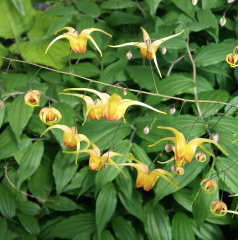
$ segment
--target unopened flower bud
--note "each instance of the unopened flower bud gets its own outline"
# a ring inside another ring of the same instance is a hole
[[[124,89],[123,91],[123,95],[126,96],[127,95],[127,91]]]
[[[172,150],[172,145],[170,144],[166,144],[164,149],[165,149],[166,152],[171,152]]]
[[[227,0],[228,3],[230,3],[234,2],[234,0]]]
[[[170,114],[174,114],[176,111],[176,109],[174,107],[170,109]]]
[[[0,108],[1,110],[4,106],[5,105],[3,101],[0,101]]]
[[[144,134],[148,134],[150,130],[149,129],[147,125],[143,130]]]
[[[163,55],[166,54],[167,50],[166,46],[165,48],[164,46],[161,51]]]
[[[171,168],[170,168],[172,173],[175,173],[177,169],[178,168],[174,165],[172,165]]]
[[[206,160],[206,155],[200,152],[196,154],[195,157],[198,162],[205,162]]]
[[[218,134],[214,134],[212,137],[212,140],[215,142],[219,142],[219,135]]]
[[[192,4],[195,5],[197,4],[198,0],[192,0]]]
[[[105,162],[103,162],[103,168],[106,168],[107,167],[107,163]]]
[[[129,61],[132,57],[132,53],[129,51],[126,55],[126,56],[128,59]]]
[[[226,23],[226,20],[223,16],[223,18],[221,18],[219,22],[222,28]]]
[[[176,174],[179,175],[183,175],[184,173],[184,168],[180,167],[179,166],[176,170]]]

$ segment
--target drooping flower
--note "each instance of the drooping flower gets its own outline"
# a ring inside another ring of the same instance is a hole
[[[84,141],[88,144],[87,145],[83,150],[85,150],[89,148],[91,142],[90,141],[86,136],[82,134],[78,134],[77,130],[73,125],[72,129],[65,125],[56,124],[47,128],[40,136],[41,137],[49,130],[55,128],[56,128],[60,129],[64,131],[63,140],[65,146],[69,146],[68,147],[73,149],[75,148],[78,150],[75,152],[71,152],[73,153],[77,154],[76,155],[75,165],[77,165],[78,156],[80,148],[80,144],[83,140]]]
[[[196,154],[195,157],[198,162],[205,162],[206,160],[206,155],[203,153],[200,152]]]
[[[41,95],[39,91],[37,90],[33,90],[31,91],[32,90],[28,91],[27,92],[24,97],[24,100],[25,104],[26,104],[32,107],[32,108],[38,106],[39,106],[40,99]]]
[[[225,57],[226,62],[230,65],[231,68],[235,68],[236,66],[236,64],[238,60],[238,54],[234,53],[232,54],[230,54],[226,55],[226,59]]]
[[[65,38],[69,40],[70,46],[73,52],[76,53],[78,53],[77,52],[82,54],[85,53],[87,45],[87,41],[89,38],[99,52],[102,58],[102,53],[98,46],[94,40],[90,35],[91,32],[98,31],[102,32],[107,35],[111,37],[113,37],[111,35],[104,31],[100,29],[96,28],[90,28],[82,30],[80,34],[73,28],[71,27],[64,27],[54,33],[56,34],[65,29],[69,31],[57,37],[50,43],[45,52],[45,54],[46,54],[51,45],[58,40],[62,38]]]
[[[183,167],[183,166],[185,162],[190,163],[196,151],[197,147],[201,148],[204,151],[210,155],[213,156],[210,152],[205,149],[201,144],[204,143],[212,143],[218,147],[224,154],[228,155],[228,153],[216,142],[210,139],[198,138],[196,138],[186,143],[184,135],[180,132],[173,128],[169,127],[163,127],[159,126],[156,128],[166,129],[172,131],[175,135],[177,137],[168,137],[161,139],[155,143],[148,146],[150,147],[154,146],[159,143],[163,141],[168,141],[168,140],[172,141],[175,145],[172,149],[174,151],[175,155],[175,165],[178,167]]]
[[[218,216],[224,216],[227,212],[227,205],[223,202],[218,200],[214,200],[210,205],[210,211],[211,211],[213,215]]]
[[[136,46],[140,48],[140,52],[142,56],[142,57],[147,58],[150,60],[152,60],[153,58],[156,67],[161,78],[162,78],[162,76],[159,69],[156,57],[156,53],[160,44],[161,44],[167,40],[177,36],[181,34],[184,30],[183,29],[180,33],[176,34],[163,38],[156,40],[152,43],[151,42],[150,38],[146,30],[141,27],[143,34],[143,42],[131,42],[113,46],[114,45],[107,45],[110,47],[114,47],[114,48],[126,46],[131,45]]]
[[[213,180],[211,180],[206,178],[204,179],[200,182],[200,184],[202,188],[205,192],[205,194],[210,194],[216,191],[217,189],[217,183]],[[211,192],[210,190],[213,186],[214,188]]]
[[[105,117],[110,121],[119,121],[124,115],[128,107],[132,105],[138,105],[146,107],[159,113],[166,114],[166,113],[158,110],[144,103],[134,100],[126,99],[122,99],[119,95],[115,93],[110,96],[109,94],[100,92],[92,89],[84,88],[71,88],[63,90],[66,91],[70,90],[83,91],[87,91],[92,92],[99,96],[100,100],[93,101],[92,98],[89,97],[82,94],[64,93],[58,93],[68,95],[77,96],[84,99],[86,103],[87,109],[86,116],[89,116],[92,120],[96,118],[99,119],[102,117],[105,118]]]
[[[59,122],[62,117],[61,113],[56,109],[53,107],[49,108],[45,108],[41,109],[40,114],[39,112],[39,116],[41,120],[41,121],[47,125],[52,125]]]
[[[143,187],[145,191],[147,191],[151,190],[159,178],[160,177],[164,178],[164,179],[170,183],[175,187],[178,188],[177,185],[178,183],[171,173],[168,172],[162,169],[154,169],[153,171],[149,172],[149,169],[147,165],[137,160],[131,155],[133,160],[137,162],[138,163],[126,163],[118,164],[116,165],[127,166],[131,166],[137,169],[138,174],[137,176],[136,183],[136,187],[138,188]],[[169,179],[166,175],[170,176],[171,178],[176,184],[175,184]]]
[[[117,168],[120,172],[124,174],[127,179],[127,176],[117,165],[111,158],[115,156],[120,156],[128,158],[131,158],[122,154],[110,151],[105,153],[101,156],[101,154],[100,150],[95,144],[91,142],[91,145],[93,149],[85,149],[77,151],[70,152],[66,151],[63,151],[63,153],[75,154],[80,153],[86,152],[87,153],[90,155],[89,162],[89,167],[91,171],[95,171],[102,170],[104,167],[105,169],[105,164],[111,165]]]

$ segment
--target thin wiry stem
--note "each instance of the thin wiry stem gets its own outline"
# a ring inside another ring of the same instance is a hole
[[[187,53],[186,51],[184,54],[172,63],[167,73],[167,76],[169,76],[173,67],[174,67],[174,65],[184,58]]]
[[[49,98],[48,102],[49,100],[49,109],[50,107],[50,103],[51,97],[53,93],[54,86],[58,75],[58,71],[57,74],[55,78],[52,86],[51,91]]]
[[[134,89],[128,89],[128,91],[144,94],[154,96],[158,96],[173,99],[180,101],[192,102],[205,103],[215,103],[223,105],[230,106],[237,108],[238,108],[238,105],[236,105],[224,102],[207,100],[197,100],[187,99],[171,96],[160,94],[143,91]],[[25,63],[43,68],[51,71],[58,72],[62,74],[70,75],[89,81],[99,84],[112,87],[116,87],[115,85],[105,83],[95,80],[80,76],[80,75],[75,74],[67,72],[60,71],[47,67],[36,64],[21,60],[12,59],[0,56],[0,58],[1,58],[14,61],[16,62],[20,62]],[[119,88],[124,89],[123,87],[117,87]]]
[[[36,72],[32,78],[29,83],[29,87],[31,91],[31,84],[37,74],[42,68],[40,67]]]

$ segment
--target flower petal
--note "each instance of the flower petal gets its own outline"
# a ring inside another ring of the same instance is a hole
[[[43,134],[44,136],[44,132],[45,133],[49,130],[55,128],[57,128],[63,130],[65,133],[72,134],[72,130],[67,126],[66,125],[62,125],[56,124],[56,125],[48,127],[40,136],[41,138]]]

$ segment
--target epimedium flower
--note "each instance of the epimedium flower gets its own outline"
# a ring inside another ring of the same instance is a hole
[[[145,191],[147,191],[151,190],[159,178],[160,177],[164,178],[164,179],[170,183],[175,187],[178,189],[178,187],[176,184],[178,184],[178,183],[171,173],[168,172],[162,169],[154,169],[153,171],[149,172],[149,167],[145,164],[139,161],[132,156],[132,153],[131,155],[133,160],[137,162],[135,163],[126,163],[118,164],[116,165],[126,166],[130,166],[136,168],[138,174],[137,176],[136,183],[136,187],[138,188],[143,187]],[[176,183],[175,185],[166,175],[170,176],[172,180]]]
[[[177,36],[181,34],[184,30],[183,29],[180,33],[176,34],[163,38],[156,40],[152,43],[151,44],[151,40],[146,30],[141,27],[143,34],[143,42],[131,42],[113,46],[114,45],[107,45],[110,47],[114,47],[114,48],[126,46],[131,45],[136,46],[140,48],[140,52],[143,58],[147,57],[150,61],[151,60],[153,59],[156,67],[161,78],[162,78],[162,76],[159,69],[156,57],[156,53],[160,45],[167,40]]]
[[[236,64],[238,60],[238,54],[234,53],[232,54],[230,54],[226,55],[226,59],[225,57],[226,62],[230,65],[231,68],[235,68],[236,66]]]
[[[205,149],[201,144],[204,143],[212,143],[218,147],[224,154],[228,155],[228,153],[216,142],[210,139],[198,138],[193,139],[187,143],[186,143],[184,135],[180,132],[175,129],[170,127],[165,127],[159,126],[156,128],[164,129],[172,131],[175,135],[177,137],[168,137],[161,139],[155,143],[148,146],[150,147],[154,146],[163,141],[171,141],[176,145],[172,147],[172,149],[175,154],[175,165],[178,167],[183,167],[183,166],[185,162],[190,163],[196,151],[197,147],[201,148],[204,151],[210,155],[213,156],[210,152]]]
[[[54,33],[56,34],[65,29],[69,31],[55,38],[48,46],[45,52],[45,55],[53,43],[62,38],[65,38],[69,40],[70,46],[73,52],[76,53],[78,53],[77,52],[82,54],[85,53],[87,45],[87,41],[89,38],[99,52],[102,58],[102,53],[98,46],[94,40],[90,35],[90,33],[95,31],[99,31],[111,37],[112,37],[110,34],[100,29],[96,28],[90,28],[82,30],[80,34],[73,28],[71,27],[64,27]]]
[[[92,89],[84,88],[71,88],[63,90],[66,91],[70,90],[83,91],[88,91],[96,94],[100,99],[100,100],[93,101],[92,98],[89,97],[82,94],[64,93],[58,93],[61,94],[70,95],[79,97],[84,99],[86,103],[87,109],[86,116],[88,116],[92,119],[100,119],[101,117],[105,118],[105,117],[110,121],[119,121],[124,115],[128,107],[132,105],[138,105],[146,107],[159,113],[166,114],[165,112],[156,109],[144,103],[134,100],[126,99],[122,99],[121,96],[115,93],[110,96],[109,94],[100,92]]]
[[[216,191],[217,189],[217,183],[213,180],[211,180],[206,178],[204,179],[200,182],[200,184],[202,188],[205,192],[205,194],[210,194]],[[210,189],[211,189],[213,188],[213,189],[211,192]]]
[[[42,108],[39,114],[39,116],[42,122],[46,124],[47,125],[52,125],[59,122],[62,117],[61,113],[56,109],[53,107],[49,107],[51,108]]]
[[[110,151],[105,153],[102,156],[100,150],[95,144],[91,142],[91,145],[93,149],[85,149],[77,151],[70,152],[66,151],[63,151],[63,153],[73,154],[82,153],[87,153],[90,155],[89,162],[89,167],[91,171],[94,171],[103,170],[101,169],[105,168],[105,164],[111,165],[117,168],[120,172],[124,174],[127,179],[127,175],[123,172],[111,158],[115,156],[121,156],[127,158],[131,158],[122,154]]]
[[[41,95],[39,91],[37,90],[31,90],[27,91],[27,92],[24,97],[24,100],[25,104],[26,104],[32,107],[32,108],[38,106],[39,106],[40,99]]]
[[[227,206],[224,202],[217,200],[213,200],[211,204],[210,205],[210,210],[213,215],[218,216],[222,216],[226,215],[226,214],[228,210],[227,211]]]
[[[91,142],[90,141],[86,136],[82,134],[78,134],[76,127],[74,126],[71,128],[65,125],[56,124],[47,128],[40,136],[41,137],[48,131],[51,129],[56,128],[60,129],[64,131],[63,140],[65,146],[69,146],[68,147],[73,149],[75,148],[78,150],[75,152],[71,152],[73,153],[77,154],[76,155],[75,165],[77,165],[78,156],[80,148],[80,144],[83,140],[84,141],[88,144],[87,145],[83,150],[85,150],[89,148]]]

